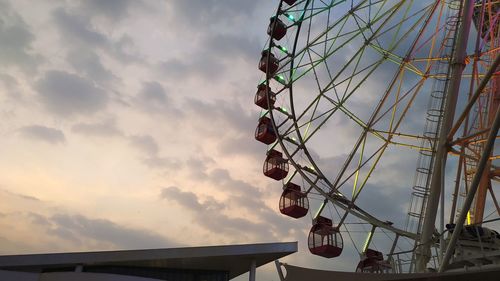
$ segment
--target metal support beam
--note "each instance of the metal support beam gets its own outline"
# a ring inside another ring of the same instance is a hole
[[[75,272],[83,272],[83,265],[81,264],[77,265],[75,268]]]
[[[279,260],[275,260],[275,265],[278,273],[279,279],[280,277],[280,281],[284,281],[285,279],[281,266],[281,262],[280,264]]]
[[[367,253],[366,252],[373,238],[373,235],[376,229],[376,227],[377,226],[373,225],[371,231],[369,232],[364,245],[363,250],[362,248],[362,253],[363,255]]]
[[[393,255],[395,250],[400,236],[397,233],[396,236],[393,242],[393,245],[392,245],[389,253],[388,256],[392,256]]]
[[[485,169],[495,142],[496,137],[500,126],[500,110],[497,110],[493,124],[486,144],[475,174],[471,184],[470,189],[468,193],[458,219],[457,219],[455,227],[448,244],[446,250],[444,257],[440,265],[439,272],[443,272],[446,268],[454,251],[457,240],[461,232],[468,212],[472,204],[475,194],[477,190],[482,177],[483,172]]]
[[[486,199],[489,187],[491,186],[491,176],[490,171],[492,167],[492,161],[490,157],[482,176],[477,193],[476,194],[474,206],[470,213],[474,214],[472,224],[478,224],[482,222],[484,215],[484,211],[486,204]],[[495,116],[494,114],[500,107],[500,74],[490,84],[492,89],[489,94],[489,102],[487,120],[487,126],[491,126],[494,121]],[[489,69],[491,69],[496,66],[493,66]],[[500,69],[496,68],[496,70],[500,70]],[[491,157],[491,153],[489,156]]]
[[[488,189],[492,198],[494,204],[496,208],[498,214],[500,217],[500,207],[496,198],[494,191],[492,190],[491,179],[489,183]]]
[[[256,261],[254,258],[251,262],[249,272],[249,281],[256,281]]]
[[[495,73],[500,64],[500,53],[495,59],[493,63],[487,72],[484,76],[479,85],[476,89],[473,96],[471,98],[460,116],[455,123],[453,127],[449,132],[448,139],[452,139],[453,136],[460,127],[463,122],[475,103],[482,93],[484,89],[487,85],[491,78]]]
[[[456,47],[451,63],[451,72],[449,84],[446,90],[445,111],[441,128],[439,133],[439,137],[433,170],[430,185],[430,192],[425,211],[422,232],[416,253],[417,259],[417,272],[425,272],[426,268],[431,256],[432,236],[434,232],[437,213],[441,192],[444,187],[442,180],[442,173],[445,169],[448,150],[448,135],[452,127],[462,74],[465,67],[465,63],[467,44],[472,18],[473,10],[475,1],[471,0],[466,0],[462,3],[463,7],[461,15],[460,26],[457,34]]]
[[[397,246],[398,241],[400,236],[397,233],[396,235],[390,250],[387,256],[388,256],[388,258],[387,260],[389,261],[393,268],[392,269],[394,273],[399,272],[397,273],[401,273],[400,265],[398,268],[398,271],[396,271],[396,265],[394,262],[394,252]],[[400,260],[398,256],[398,264],[400,264]]]
[[[455,178],[455,185],[454,190],[452,194],[452,204],[450,214],[449,222],[450,224],[454,222],[455,215],[457,202],[459,194],[460,182],[461,177],[462,173],[462,166],[464,166],[464,158],[465,150],[462,146],[461,150],[460,155],[458,162],[458,166]]]

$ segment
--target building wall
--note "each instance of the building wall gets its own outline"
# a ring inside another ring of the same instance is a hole
[[[3,281],[161,281],[158,279],[146,278],[113,274],[96,273],[76,272],[65,272],[39,273],[30,273],[10,271],[0,270],[0,280]]]
[[[10,271],[0,270],[0,280],[5,281],[39,281],[39,274],[35,273],[28,273],[22,272]]]
[[[76,272],[72,271],[60,272],[32,273],[13,271],[0,270],[0,281],[156,281],[162,280],[185,281],[228,281],[227,272],[216,272],[196,270],[165,270],[156,272],[165,279],[148,278],[135,276],[130,276],[135,275],[140,272],[135,272],[129,268],[128,270],[131,275],[126,275],[125,271],[121,274],[100,273],[92,272]],[[140,269],[135,269],[136,271]]]

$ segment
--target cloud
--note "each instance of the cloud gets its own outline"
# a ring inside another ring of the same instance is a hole
[[[220,23],[233,24],[239,20],[246,19],[258,5],[258,1],[244,1],[222,0],[207,0],[203,1],[191,0],[179,0],[177,1],[169,1],[168,3],[172,11],[176,13],[175,19],[178,21],[184,21],[184,23],[196,27],[205,26],[212,26]]]
[[[7,74],[3,73],[0,73],[0,80],[2,83],[7,89],[11,89],[16,87],[18,83],[16,78]]]
[[[256,65],[261,49],[262,42],[259,41],[260,36],[256,36],[255,26],[259,26],[261,22],[250,25],[247,23],[255,20],[254,13],[259,14],[256,8],[266,10],[262,6],[267,6],[266,1],[236,1],[220,0],[216,1],[210,0],[204,1],[188,0],[184,1],[169,1],[166,6],[171,15],[168,20],[168,25],[179,31],[174,35],[181,45],[190,45],[178,50],[158,63],[157,70],[165,75],[169,82],[174,82],[180,78],[186,79],[219,80],[227,79],[229,75],[240,73],[240,69],[248,69],[247,63]],[[265,34],[265,29],[259,34]],[[266,18],[264,25],[268,24]],[[241,64],[242,59],[246,64]]]
[[[94,52],[87,50],[83,48],[75,48],[70,51],[67,56],[67,60],[73,67],[76,71],[87,77],[96,83],[100,84],[109,82],[118,78],[115,75],[103,65],[101,61],[99,56]]]
[[[119,249],[170,247],[178,244],[160,235],[155,233],[150,230],[132,228],[120,225],[112,221],[105,219],[98,219],[90,218],[77,214],[73,215],[63,214],[55,214],[49,218],[52,225],[50,232],[64,239],[71,237],[83,243],[85,240],[90,239],[102,242],[106,242]]]
[[[148,135],[135,135],[133,136],[129,136],[128,138],[130,142],[133,146],[149,156],[157,156],[157,155],[159,151],[159,147],[156,141],[152,136]]]
[[[261,51],[260,43],[258,42],[256,38],[250,37],[246,34],[213,34],[215,35],[205,37],[202,44],[206,50],[211,50],[203,55],[216,57],[219,60],[223,60],[231,64],[234,64],[235,59],[239,59],[243,58],[250,62],[255,62],[260,55]]]
[[[255,241],[274,241],[288,237],[298,229],[302,229],[303,225],[300,221],[291,221],[280,215],[277,209],[269,208],[265,202],[266,195],[256,187],[246,182],[232,178],[228,170],[222,169],[216,169],[206,173],[204,177],[197,178],[198,180],[206,182],[211,185],[224,192],[227,196],[223,201],[209,196],[202,198],[201,196],[189,191],[184,191],[177,187],[173,186],[161,189],[160,198],[176,203],[193,213],[193,218],[196,224],[213,233],[222,234],[234,237],[238,236],[239,240],[244,239]],[[276,196],[276,203],[280,197]]]
[[[53,18],[61,34],[65,41],[69,39],[73,44],[83,44],[94,47],[106,45],[109,42],[106,36],[96,30],[95,26],[91,24],[88,18],[80,14],[72,13],[71,14],[66,10],[62,8],[58,8],[52,12]]]
[[[20,134],[25,137],[30,139],[42,141],[52,144],[60,144],[65,143],[66,139],[64,133],[60,130],[39,125],[33,125],[29,126],[26,126],[19,129]]]
[[[214,165],[216,163],[215,160],[209,157],[201,155],[196,156],[198,157],[193,157],[189,158],[186,162],[186,167],[187,165],[190,169],[189,170],[191,178],[194,178],[200,180],[206,180],[208,176],[207,172],[210,166]]]
[[[173,82],[180,78],[191,78],[195,77],[207,80],[215,79],[223,77],[226,67],[222,62],[220,58],[210,55],[199,54],[193,55],[188,55],[186,54],[182,60],[177,58],[171,58],[158,64],[158,69],[165,74],[166,78]]]
[[[218,136],[225,132],[229,132],[232,130],[237,132],[246,134],[250,131],[252,135],[256,125],[256,118],[235,101],[230,101],[219,99],[215,99],[211,102],[206,102],[196,99],[190,98],[186,98],[183,107],[184,109],[189,111],[195,117],[199,118],[200,121],[206,124],[208,123],[212,125],[217,124],[217,126],[205,126],[206,129],[213,129],[212,133]]]
[[[72,132],[83,135],[93,137],[118,137],[128,142],[130,146],[134,148],[140,153],[139,158],[142,164],[153,169],[160,169],[177,170],[183,167],[182,161],[171,157],[162,157],[160,154],[160,147],[156,140],[150,135],[125,135],[125,133],[117,127],[116,121],[113,119],[108,119],[101,122],[95,123],[81,123],[75,124],[72,128]]]
[[[255,140],[254,133],[258,122],[257,113],[253,111],[248,111],[235,100],[229,100],[213,99],[210,103],[196,99],[186,98],[182,107],[188,116],[194,117],[197,121],[193,122],[199,131],[203,133],[205,137],[213,137],[217,138],[217,148],[219,153],[224,154],[232,154],[261,158],[265,152],[265,145]]]
[[[27,216],[30,220],[33,223],[41,226],[48,227],[52,225],[51,221],[46,217],[42,215],[33,212],[29,212],[27,215]]]
[[[77,9],[74,10],[62,8],[57,8],[52,13],[53,21],[59,33],[61,40],[69,49],[74,48],[77,50],[82,48],[99,49],[103,51],[118,62],[123,63],[143,63],[144,59],[137,54],[134,41],[129,35],[125,34],[109,36],[100,30],[102,29],[107,30],[108,26],[101,26],[97,25],[90,15],[101,14],[92,12],[82,13],[82,11]],[[112,4],[99,4],[109,8],[117,5],[117,1]],[[87,5],[96,8],[100,5],[95,3]],[[108,2],[106,1],[95,1],[98,2]],[[101,10],[105,14],[110,14]]]
[[[35,38],[29,27],[20,16],[12,9],[8,3],[2,2],[0,4],[0,61],[4,65],[12,65],[17,66],[26,71],[32,71],[37,65],[40,60],[38,55],[33,54],[32,45]]]
[[[266,152],[266,145],[254,139],[254,130],[249,130],[236,137],[222,139],[217,147],[219,152],[230,155],[245,155],[259,161],[264,161],[265,156]],[[257,127],[257,121],[255,125]]]
[[[141,97],[145,99],[146,100],[160,104],[166,104],[167,102],[167,95],[165,90],[161,84],[157,82],[153,81],[154,82],[145,82],[143,83],[143,87],[139,95]]]
[[[123,132],[118,128],[115,119],[108,119],[101,122],[95,123],[79,123],[72,126],[72,132],[88,136],[104,137],[108,137],[123,136]]]
[[[33,248],[24,241],[18,241],[14,239],[8,239],[4,237],[0,236],[0,245],[2,245],[2,247],[0,250],[0,254],[14,255],[19,254],[21,253],[19,252],[33,252]]]
[[[183,165],[183,163],[179,160],[173,158],[165,157],[154,156],[150,156],[143,159],[142,158],[142,163],[148,167],[150,168],[159,169],[163,169],[167,168],[169,170],[176,170],[180,169]]]
[[[209,36],[201,35],[199,46],[204,46],[195,51],[191,50],[187,53],[183,54],[181,59],[177,57],[172,57],[159,63],[158,69],[166,75],[169,80],[174,81],[179,78],[192,78],[194,77],[209,80],[218,79],[226,77],[225,73],[234,70],[236,60],[244,60],[249,63],[253,63],[260,54],[260,45],[255,38],[250,38],[245,34],[212,34]]]
[[[5,213],[0,212],[1,223],[5,230],[2,236],[12,241],[0,241],[7,243],[0,249],[1,253],[9,252],[15,254],[24,252],[71,251],[115,249],[167,248],[181,245],[162,233],[155,232],[153,228],[132,226],[127,223],[118,222],[105,217],[100,218],[92,217],[75,210],[63,208],[58,202],[55,206],[52,201],[42,201],[25,195],[0,188],[0,195],[6,203],[5,208]],[[9,250],[11,245],[19,245],[18,249],[13,251]],[[21,247],[18,241],[24,241]]]
[[[80,2],[83,9],[85,9],[87,13],[92,14],[97,14],[115,20],[119,20],[129,15],[128,11],[131,5],[141,3],[140,1],[124,0],[108,0],[104,1],[100,0],[85,0]]]
[[[229,170],[218,168],[208,173],[208,180],[212,185],[216,186],[220,189],[226,191],[228,195],[228,202],[230,202],[232,208],[242,208],[258,217],[263,221],[271,224],[273,233],[278,237],[287,235],[293,226],[296,226],[295,223],[291,224],[287,219],[282,216],[277,208],[271,208],[265,203],[265,200],[270,193],[276,196],[274,199],[276,206],[281,192],[276,192],[268,190],[264,188],[259,188],[243,180],[236,179],[231,176]]]
[[[178,116],[181,115],[180,111],[174,107],[166,89],[158,82],[154,81],[142,82],[142,87],[138,94],[133,99],[134,103],[143,111],[147,113],[162,114],[170,114],[174,113]]]
[[[22,93],[19,88],[19,80],[14,77],[10,75],[2,73],[0,73],[0,84],[1,86],[2,84],[5,89],[5,91],[3,91],[7,96],[8,97],[14,100],[18,100],[18,101],[23,99],[23,97]]]
[[[254,222],[247,219],[246,218],[229,216],[223,213],[226,208],[225,204],[218,201],[211,197],[201,201],[195,193],[183,191],[176,187],[173,186],[162,189],[160,196],[163,199],[174,202],[187,209],[192,212],[196,223],[207,230],[213,233],[235,235],[241,235],[244,237],[253,237],[254,240],[257,237],[267,237],[268,240],[274,236],[265,222]]]
[[[251,202],[253,198],[257,200],[263,199],[263,192],[258,188],[242,180],[234,179],[230,174],[229,170],[221,168],[216,168],[208,173],[208,177],[211,183],[216,184],[221,188],[228,192],[231,195],[237,195],[246,196],[251,193],[251,198],[247,198]],[[261,206],[261,203],[257,204]]]
[[[105,108],[108,102],[108,97],[104,91],[91,82],[79,76],[63,71],[53,70],[45,73],[44,77],[36,82],[35,87],[44,106],[52,113],[63,116],[70,116],[76,114],[91,114],[96,112]]]
[[[23,200],[35,201],[37,202],[42,201],[41,200],[33,196],[10,191],[5,189],[0,189],[0,192],[3,192],[7,194],[7,195],[14,196],[18,198],[25,199]]]
[[[180,189],[174,186],[170,186],[172,187],[163,188],[160,195],[162,199],[174,200],[179,204],[189,209],[203,211],[204,205],[198,202],[198,197],[194,193],[181,191]]]

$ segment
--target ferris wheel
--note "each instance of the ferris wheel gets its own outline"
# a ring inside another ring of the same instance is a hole
[[[499,122],[497,114],[500,101],[500,75],[498,71],[500,47],[499,25],[500,19],[500,0],[469,1],[307,0],[277,0],[277,12],[271,17],[267,31],[269,38],[258,65],[264,76],[258,84],[254,102],[262,109],[254,138],[268,146],[263,168],[264,175],[284,184],[279,206],[280,213],[296,219],[309,216],[312,222],[307,245],[312,254],[328,258],[340,257],[346,248],[354,249],[362,257],[355,270],[370,272],[406,272],[425,271],[428,266],[442,271],[450,267],[474,264],[473,258],[500,250],[500,235],[486,224],[494,224],[500,216],[500,208],[495,193],[500,172],[494,142],[497,136]],[[500,258],[491,254],[487,262],[500,264]],[[400,214],[403,208],[406,215],[387,218],[391,214]]]

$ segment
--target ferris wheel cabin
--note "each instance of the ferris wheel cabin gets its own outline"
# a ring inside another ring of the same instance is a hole
[[[285,215],[289,216],[293,218],[300,218],[305,216],[308,212],[309,207],[309,203],[306,193],[302,192],[300,186],[297,185],[291,182],[288,182],[285,187],[280,199],[279,206],[280,212]]]
[[[258,106],[264,109],[268,110],[272,108],[273,107],[276,100],[275,94],[272,92],[270,87],[264,84],[260,84],[257,91],[254,99],[254,103]],[[269,97],[270,103],[268,103],[267,96],[269,93]]]
[[[390,272],[391,266],[388,262],[384,260],[382,252],[371,249],[367,249],[365,253],[363,253],[362,257],[356,268],[356,272],[375,273],[385,273]]]
[[[274,57],[276,56],[268,50],[263,50],[261,54],[262,56],[259,62],[259,66],[258,67],[262,72],[267,73],[267,77],[271,77],[275,75],[279,67],[279,62],[278,58]],[[269,65],[267,64],[268,62],[269,60]]]
[[[259,119],[259,123],[256,129],[255,134],[255,139],[263,143],[268,145],[271,144],[275,142],[277,138],[277,136],[273,127],[271,119],[268,118],[264,116],[263,116]]]
[[[267,34],[271,36],[276,40],[280,40],[285,36],[287,31],[287,27],[285,23],[278,18],[274,17],[270,17],[270,23],[267,30]]]
[[[321,256],[327,258],[331,258],[339,256],[342,252],[343,248],[343,240],[341,235],[337,228],[333,228],[332,220],[321,216],[318,216],[315,220],[313,225],[310,231],[308,239],[308,244],[310,252],[315,255]]]
[[[267,154],[267,156],[263,166],[263,171],[264,175],[271,178],[276,180],[280,180],[284,179],[287,175],[289,170],[289,165],[286,159],[284,159],[281,152],[271,149]]]

